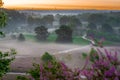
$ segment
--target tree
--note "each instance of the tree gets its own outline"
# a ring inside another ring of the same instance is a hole
[[[19,34],[18,39],[20,41],[25,41],[25,38],[23,34],[21,34],[23,33]]]
[[[72,27],[75,26],[73,27],[80,26],[82,25],[79,19],[75,16],[62,16],[60,19],[60,24],[63,25],[70,25],[68,26]]]
[[[6,24],[6,14],[1,8],[0,13],[0,28],[3,28]],[[0,7],[4,5],[3,4],[2,0],[0,0]],[[3,33],[4,32],[0,31],[0,35],[3,35]]]
[[[113,28],[108,24],[104,23],[106,24],[103,24],[101,29],[103,33],[104,32],[111,33],[113,34],[114,32]]]
[[[104,23],[105,22],[107,18],[104,14],[96,13],[95,14],[91,14],[88,18],[88,22],[91,23],[95,23],[96,25],[100,25]]]
[[[46,27],[44,26],[40,26],[42,27],[37,27],[35,28],[36,38],[40,41],[45,41],[46,40],[48,36],[48,32]]]
[[[88,29],[92,30],[96,30],[97,28],[96,24],[92,23],[89,23],[87,27]]]
[[[60,28],[55,31],[57,35],[56,43],[57,42],[72,42],[72,32],[73,32],[71,28],[69,26],[63,25],[61,26],[60,27]]]
[[[3,80],[1,79],[3,75],[7,73],[9,70],[9,66],[10,64],[15,58],[16,51],[12,49],[10,52],[1,52],[0,50],[0,80]],[[6,13],[1,10],[0,11],[0,28],[4,27],[6,22]],[[3,5],[2,0],[0,0],[0,7]],[[0,31],[0,35],[3,35],[2,31]]]
[[[43,17],[43,19],[46,23],[47,24],[52,24],[54,20],[54,16],[52,15],[47,15]]]
[[[115,13],[114,16],[107,18],[109,19],[105,22],[107,23],[114,27],[119,26],[120,26],[120,16],[115,16]]]

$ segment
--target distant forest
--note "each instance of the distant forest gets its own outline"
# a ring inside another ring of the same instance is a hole
[[[18,33],[23,32],[34,33],[34,29],[39,26],[44,26],[49,29],[53,28],[54,29],[58,28],[62,25],[66,25],[73,29],[73,36],[80,36],[86,33],[89,36],[95,36],[96,38],[100,38],[104,37],[109,40],[111,41],[111,40],[119,42],[120,40],[119,35],[120,37],[120,12],[118,11],[90,11],[90,10],[85,12],[84,10],[82,11],[76,11],[77,14],[76,14],[71,13],[70,15],[70,11],[61,11],[62,13],[55,11],[56,14],[52,14],[54,13],[54,11],[49,14],[44,14],[45,11],[23,11],[9,10],[3,9],[6,11],[8,18],[6,27],[2,30],[6,33]],[[75,11],[73,12],[75,13]]]

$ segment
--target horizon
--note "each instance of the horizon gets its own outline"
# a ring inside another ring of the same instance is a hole
[[[78,0],[74,1],[70,0],[51,0],[53,1],[47,0],[42,1],[40,0],[33,0],[35,1],[31,0],[20,0],[22,1],[16,0],[3,0],[4,3],[3,8],[11,9],[20,10],[28,10],[26,9],[31,10],[94,10],[92,9],[97,10],[120,10],[120,2],[119,0],[113,1],[115,0],[88,0],[90,1],[86,0],[82,1],[83,0]]]

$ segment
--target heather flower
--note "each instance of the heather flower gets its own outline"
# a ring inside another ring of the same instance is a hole
[[[105,54],[101,51],[98,49],[97,48],[98,52],[97,53],[99,58],[95,59],[92,59],[95,61],[92,62],[90,67],[85,69],[82,71],[81,70],[81,75],[83,75],[87,77],[87,80],[120,80],[120,69],[119,65],[120,67],[120,62],[117,56],[117,52],[113,53],[108,51],[105,49]]]
[[[116,70],[114,66],[112,66],[109,70],[105,71],[105,74],[103,74],[107,77],[111,77],[115,75],[115,72]]]

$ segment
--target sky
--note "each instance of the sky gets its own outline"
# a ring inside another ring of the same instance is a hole
[[[120,10],[120,0],[3,0],[4,4],[3,8],[4,6],[4,8],[17,9],[111,9]]]

